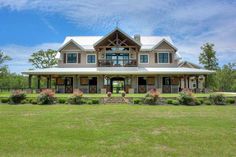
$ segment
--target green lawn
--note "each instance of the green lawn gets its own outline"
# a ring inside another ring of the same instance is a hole
[[[85,97],[107,97],[107,95],[105,94],[84,94]],[[177,97],[180,95],[178,94],[160,94],[160,97]],[[143,97],[146,95],[144,94],[126,94],[127,97]],[[9,92],[0,92],[0,97],[9,97],[11,93]],[[207,97],[211,94],[199,93],[197,94],[193,94],[197,97]],[[56,97],[68,97],[72,95],[73,94],[56,94]],[[38,94],[27,94],[27,97],[37,97]],[[113,97],[119,97],[122,95],[120,94],[112,94]],[[226,96],[236,96],[236,94],[223,94]]]
[[[120,156],[139,156],[143,157],[150,156],[184,156],[188,157],[197,156],[215,157],[232,156],[236,156],[236,106],[198,106],[194,107],[184,106],[157,106],[135,105],[84,105],[80,106],[72,105],[51,105],[46,106],[30,105],[0,105],[0,156],[4,157],[9,156],[15,157],[16,156],[41,156],[45,157],[60,156],[82,156],[86,157],[95,156],[107,157]]]

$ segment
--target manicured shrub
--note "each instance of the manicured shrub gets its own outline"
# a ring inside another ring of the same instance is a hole
[[[153,105],[157,104],[157,100],[158,100],[160,93],[155,89],[150,90],[145,96],[144,101],[145,104]]]
[[[140,104],[141,102],[141,100],[139,99],[134,99],[133,102],[135,104]]]
[[[168,104],[173,104],[173,99],[167,99],[166,102]]]
[[[201,105],[202,104],[200,100],[196,99],[195,101],[195,105]]]
[[[111,97],[112,93],[111,92],[107,92],[107,96],[110,97]]]
[[[55,93],[51,90],[49,89],[45,89],[47,90],[43,90],[39,95],[37,99],[37,104],[45,105],[46,104],[52,104],[54,103],[56,99],[55,97]]]
[[[123,97],[125,97],[126,93],[127,92],[122,92],[121,95]]]
[[[27,98],[28,103],[33,104],[37,104],[37,99],[35,98]]]
[[[37,99],[32,99],[31,104],[35,104],[33,105],[38,104]]]
[[[64,98],[59,98],[58,101],[58,103],[63,104],[67,103],[66,102],[66,99]]]
[[[28,99],[25,99],[21,101],[21,104],[28,104],[29,103]]]
[[[183,105],[195,105],[195,98],[193,96],[191,91],[186,89],[184,90],[180,93],[179,100],[179,102]]]
[[[201,98],[196,99],[202,104],[204,104],[204,100],[205,99]]]
[[[225,97],[221,94],[212,94],[209,96],[209,100],[212,101],[210,102],[216,105],[225,105],[226,104]]]
[[[180,105],[180,102],[177,100],[172,100],[172,104],[175,105]]]
[[[83,92],[79,90],[75,92],[74,92],[72,96],[67,99],[69,100],[67,100],[69,104],[83,104],[84,102],[82,99],[83,95]]]
[[[9,98],[10,103],[13,104],[20,104],[21,102],[22,101],[26,99],[26,94],[23,92],[19,90],[15,90],[17,91],[13,91]]]
[[[212,105],[211,101],[209,100],[205,100],[203,104],[208,105]]]
[[[226,103],[229,104],[234,104],[235,103],[235,99],[233,98],[228,98],[227,100],[226,98]]]
[[[2,98],[1,101],[1,103],[9,103],[9,98]]]
[[[91,102],[93,104],[99,104],[101,102],[97,99],[92,99]]]

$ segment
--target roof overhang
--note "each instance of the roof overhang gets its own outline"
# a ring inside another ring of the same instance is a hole
[[[213,71],[205,70],[205,69],[185,68],[150,68],[132,67],[97,67],[92,68],[53,68],[39,69],[22,72],[22,74],[33,75],[70,75],[74,74],[97,75],[101,74],[102,75],[114,75],[112,74],[118,75],[116,74],[125,75],[130,75],[149,74],[166,74],[170,75],[174,74],[181,75],[186,74],[205,75],[210,74],[215,72]]]

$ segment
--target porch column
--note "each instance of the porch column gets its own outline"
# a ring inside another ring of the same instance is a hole
[[[40,81],[41,77],[42,76],[38,75],[37,80],[37,88],[40,89]]]
[[[182,83],[181,85],[182,81],[180,75],[179,77],[179,91],[181,91],[181,89]]]
[[[188,90],[190,88],[189,79],[189,75],[187,78]]]
[[[50,87],[50,79],[48,75],[47,80],[47,89],[51,88]]]
[[[30,90],[32,87],[32,75],[29,75],[28,80],[28,84]]]
[[[207,80],[207,75],[203,76],[205,77],[204,81],[205,87],[206,89],[208,87]]]
[[[78,75],[75,75],[75,89],[78,89]]]
[[[200,88],[199,87],[199,76],[196,76],[196,89]]]
[[[187,83],[186,80],[186,76],[184,76],[184,87],[185,89],[187,85],[185,84]]]

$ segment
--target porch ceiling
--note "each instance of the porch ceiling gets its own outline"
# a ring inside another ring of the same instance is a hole
[[[105,75],[114,74],[122,74],[126,75],[131,74],[135,75],[144,74],[170,74],[168,75],[177,74],[194,74],[198,75],[205,74],[210,74],[215,72],[213,71],[205,70],[205,69],[185,68],[181,67],[177,68],[154,68],[134,67],[105,67],[85,68],[55,68],[38,69],[34,70],[30,70],[23,72],[22,73],[22,74],[41,75],[59,74],[63,75],[67,74],[68,75],[75,74],[79,75],[84,74],[92,74],[90,75],[99,74]]]

